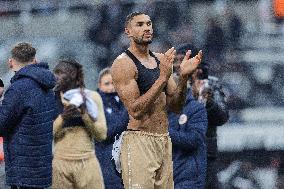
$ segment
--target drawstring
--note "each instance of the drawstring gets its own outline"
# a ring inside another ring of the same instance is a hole
[[[83,167],[84,169],[86,166],[85,161],[86,160],[82,159]]]

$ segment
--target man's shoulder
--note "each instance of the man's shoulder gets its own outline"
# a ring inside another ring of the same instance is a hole
[[[123,53],[117,57],[114,61],[111,67],[111,71],[114,76],[118,74],[121,75],[121,74],[125,75],[126,73],[128,74],[133,73],[134,76],[137,71],[137,69],[134,63],[131,58],[130,58],[124,53]],[[113,74],[114,73],[116,74]]]
[[[115,60],[114,59],[113,65],[117,64],[121,64],[119,65],[124,64],[132,64],[133,63],[132,59],[130,59],[128,55],[125,53],[120,54]]]
[[[11,98],[21,98],[27,100],[31,100],[31,102],[37,98],[35,97],[39,97],[40,91],[44,91],[43,90],[33,79],[25,77],[23,77],[12,82],[9,86],[6,91],[6,94],[10,94],[8,95],[10,96],[6,95],[6,97]],[[48,94],[52,94],[54,93],[50,93]]]

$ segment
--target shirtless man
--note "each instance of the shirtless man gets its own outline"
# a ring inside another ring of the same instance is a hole
[[[153,35],[152,23],[150,17],[144,13],[134,12],[127,16],[125,26],[125,32],[130,40],[130,46],[126,51],[116,58],[112,66],[111,71],[115,88],[128,111],[130,118],[128,129],[123,136],[120,156],[123,182],[125,188],[162,189],[173,189],[172,146],[168,133],[168,127],[167,108],[174,112],[178,112],[182,109],[186,95],[187,81],[189,76],[197,67],[201,61],[202,54],[201,50],[195,57],[190,58],[190,51],[187,52],[180,66],[180,78],[177,86],[172,76],[172,69],[176,51],[173,47],[164,54],[152,53],[149,49],[149,45],[152,41]]]

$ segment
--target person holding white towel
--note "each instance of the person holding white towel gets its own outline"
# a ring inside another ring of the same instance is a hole
[[[53,181],[52,188],[57,189],[62,188],[66,188],[70,189],[74,188],[79,189],[104,189],[104,184],[100,166],[95,154],[94,147],[94,139],[101,141],[106,139],[107,129],[102,100],[100,96],[97,92],[85,89],[83,70],[82,65],[74,60],[62,60],[54,67],[54,73],[57,79],[57,83],[54,90],[58,94],[60,113],[53,125],[54,142],[55,144],[53,164]]]

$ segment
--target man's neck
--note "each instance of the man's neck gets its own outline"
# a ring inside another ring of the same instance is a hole
[[[130,46],[129,49],[132,53],[141,58],[145,58],[149,56],[149,47],[148,43],[147,45],[140,45],[133,42]]]
[[[15,67],[13,71],[16,72],[17,72],[24,67],[28,65],[34,64],[31,62],[29,63],[19,63],[18,62],[17,67]]]

